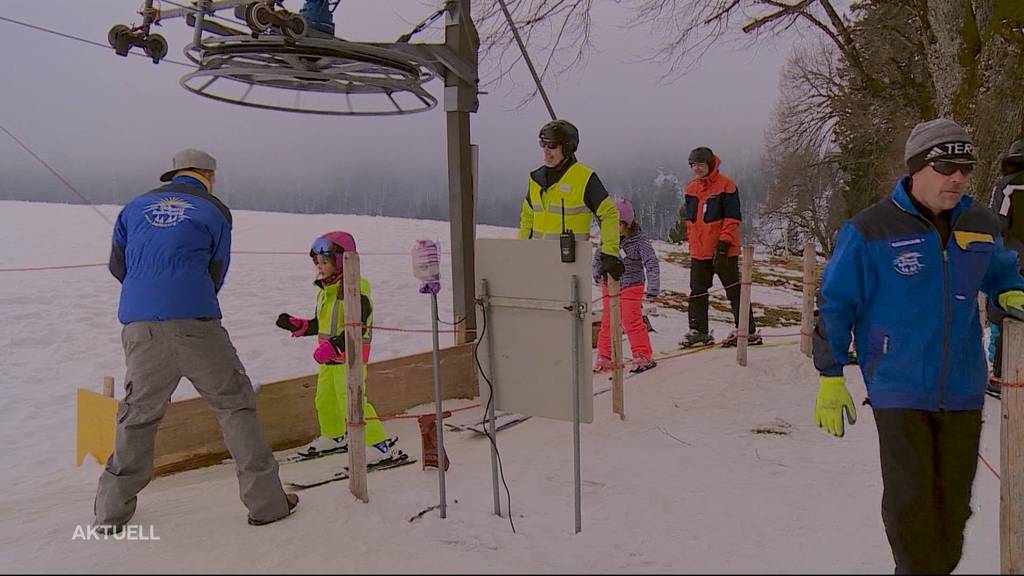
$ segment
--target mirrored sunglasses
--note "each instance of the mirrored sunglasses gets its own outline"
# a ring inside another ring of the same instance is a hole
[[[950,176],[959,170],[964,177],[969,176],[972,174],[974,167],[974,163],[957,162],[951,161],[938,160],[930,163],[929,165],[937,172],[945,176]]]
[[[555,142],[540,140],[540,147],[552,150],[556,149],[562,145]]]

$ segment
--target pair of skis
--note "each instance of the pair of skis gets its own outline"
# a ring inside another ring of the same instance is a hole
[[[276,458],[279,464],[287,464],[318,459],[327,456],[337,454],[346,454],[348,451],[348,446],[342,447],[329,450],[313,452],[299,452]],[[396,445],[398,436],[385,439],[389,449]]]
[[[528,420],[531,416],[514,413],[497,413],[495,417],[495,433]],[[446,428],[452,431],[461,432],[471,431],[477,434],[486,436],[488,434],[486,417],[478,421],[468,424],[445,423]],[[595,397],[611,390],[610,385],[602,388],[594,387],[593,394]]]
[[[513,413],[496,414],[495,421],[495,432],[500,431],[520,423],[530,418],[529,416]],[[450,430],[459,432],[470,431],[480,435],[487,435],[487,419],[468,424],[461,424],[445,423],[446,428]]]
[[[325,475],[319,475],[299,480],[286,481],[285,485],[294,490],[300,490],[348,479],[350,475],[347,467],[338,472],[330,472]],[[395,456],[367,465],[367,473],[414,464],[417,460],[399,449]],[[276,459],[281,464],[288,464],[319,459],[326,456],[347,454],[348,446],[337,449],[312,453],[295,453]],[[390,450],[397,444],[398,438],[392,437],[385,440]]]
[[[347,480],[350,476],[349,470],[346,468],[339,472],[331,473],[327,475],[314,477],[302,480],[290,481],[286,481],[285,484],[294,491],[301,490],[343,480]],[[394,468],[400,467],[415,463],[416,459],[403,452],[399,451],[399,453],[395,456],[367,466],[367,473]]]

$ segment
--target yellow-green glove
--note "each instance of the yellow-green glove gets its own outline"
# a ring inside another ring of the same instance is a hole
[[[1003,293],[998,297],[998,301],[1001,307],[1018,317],[1024,316],[1024,291],[1012,290]]]
[[[820,384],[815,407],[816,424],[835,436],[843,437],[845,432],[843,414],[844,407],[850,425],[855,424],[857,416],[854,402],[845,385],[843,376],[819,376]]]

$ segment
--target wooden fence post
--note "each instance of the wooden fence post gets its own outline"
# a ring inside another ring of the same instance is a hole
[[[608,296],[606,301],[609,311],[612,360],[613,367],[612,378],[612,403],[613,413],[618,414],[621,420],[624,420],[624,400],[622,342],[621,315],[621,293],[618,280],[607,276]]]
[[[1024,468],[1024,387],[1024,322],[1007,317],[1002,324],[1002,354],[1001,421],[1001,469],[1000,546],[1001,574],[1024,574]]]
[[[345,342],[347,373],[347,429],[349,452],[349,488],[352,494],[364,502],[368,502],[365,436],[365,424],[363,408],[364,392],[362,384],[363,366],[362,352],[363,342],[361,320],[360,266],[358,253],[346,251],[343,255],[343,290],[344,298],[343,305]]]
[[[816,271],[816,260],[815,245],[811,240],[804,245],[803,262],[803,304],[801,328],[801,352],[808,357],[812,357],[812,332],[815,328],[813,319],[817,284]]]
[[[747,366],[747,348],[749,336],[748,331],[750,321],[751,289],[754,251],[752,245],[748,244],[743,246],[742,257],[741,286],[739,323],[737,330],[737,361],[740,366]]]

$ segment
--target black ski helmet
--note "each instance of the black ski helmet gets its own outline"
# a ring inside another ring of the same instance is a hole
[[[1020,139],[1012,143],[1007,153],[1002,160],[1001,165],[1001,170],[1004,175],[1008,175],[1019,171],[1024,170],[1024,139]]]
[[[579,131],[573,124],[565,120],[558,119],[547,123],[541,129],[539,135],[540,140],[544,142],[550,142],[561,144],[563,148],[563,153],[565,157],[573,156],[579,145]]]

